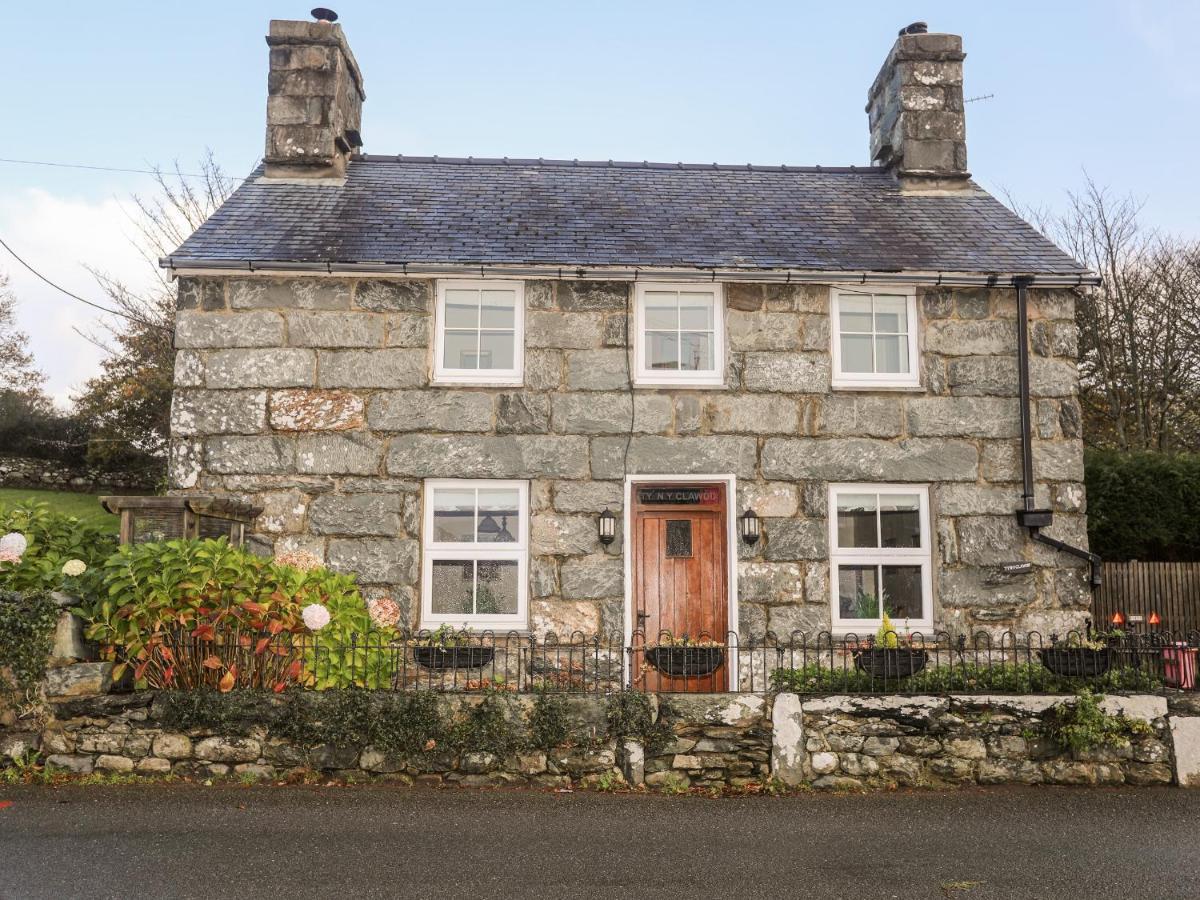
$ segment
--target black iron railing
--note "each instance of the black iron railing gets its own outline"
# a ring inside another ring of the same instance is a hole
[[[285,690],[289,688],[324,689],[351,687],[403,691],[470,691],[600,693],[629,689],[656,692],[749,692],[790,691],[805,694],[862,693],[942,694],[953,693],[1062,693],[1086,687],[1108,691],[1196,690],[1196,661],[1200,632],[1129,634],[1098,639],[1074,632],[1064,635],[999,633],[890,635],[882,642],[873,636],[796,633],[741,640],[731,632],[719,640],[707,635],[583,635],[536,637],[516,632],[402,633],[371,632],[338,642],[312,632],[269,634],[232,629],[202,637],[184,631],[161,636],[164,662],[142,670],[152,687]]]

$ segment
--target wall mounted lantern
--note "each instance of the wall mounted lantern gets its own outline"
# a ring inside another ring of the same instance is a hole
[[[615,535],[616,516],[606,507],[599,516],[598,521],[598,534],[601,544],[607,546],[613,543]]]
[[[744,542],[748,545],[753,545],[759,540],[760,534],[760,522],[759,518],[753,509],[747,509],[739,519],[740,534]]]

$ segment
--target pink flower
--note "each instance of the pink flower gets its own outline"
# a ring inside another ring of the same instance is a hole
[[[21,555],[14,550],[5,548],[0,548],[0,563],[11,563],[15,564],[19,563],[21,559]]]
[[[314,603],[304,607],[302,610],[302,617],[305,624],[311,631],[316,632],[322,629],[329,624],[331,617],[327,608],[319,604]]]
[[[377,627],[386,628],[395,626],[401,616],[401,610],[398,604],[390,597],[379,597],[367,601],[368,612],[371,620]]]

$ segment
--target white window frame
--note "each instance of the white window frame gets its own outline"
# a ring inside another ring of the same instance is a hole
[[[920,384],[921,361],[919,351],[919,339],[920,321],[918,317],[915,286],[833,285],[831,289],[830,312],[831,351],[833,364],[832,387],[865,389],[880,388],[918,388]],[[906,297],[908,352],[910,371],[906,373],[846,373],[842,371],[840,317],[840,300],[843,295],[902,296]]]
[[[831,622],[834,634],[854,633],[863,636],[873,635],[882,621],[882,603],[879,617],[872,620],[860,619],[844,619],[840,616],[838,565],[921,565],[923,617],[892,621],[897,633],[902,636],[905,628],[929,634],[933,626],[932,559],[929,495],[928,485],[904,484],[841,483],[829,485],[827,513],[829,532]],[[879,495],[919,495],[921,548],[839,548],[838,543],[837,496],[843,493],[871,493]]]
[[[634,382],[635,386],[724,387],[727,355],[725,345],[725,305],[723,287],[720,283],[705,282],[675,283],[637,282],[635,286],[634,306],[635,310],[634,353]],[[714,359],[715,369],[710,371],[696,371],[651,369],[647,366],[646,357],[648,342],[645,336],[645,295],[646,291],[669,291],[713,294],[714,308]]]
[[[525,309],[524,282],[516,280],[476,279],[446,280],[439,279],[436,283],[435,294],[435,311],[432,384],[497,385],[519,385],[523,384],[524,356],[524,317]],[[471,290],[496,289],[512,289],[515,295],[514,314],[514,366],[510,369],[466,369],[443,366],[445,343],[445,308],[446,290]]]
[[[528,624],[529,496],[529,482],[521,480],[466,479],[431,479],[425,481],[423,496],[421,611],[421,628],[435,628],[445,625],[483,630],[525,630]],[[486,616],[471,614],[434,614],[432,608],[432,567],[435,560],[477,560],[483,558],[494,560],[515,560],[518,564],[517,613],[509,615]],[[470,542],[441,542],[433,540],[434,491],[440,489],[485,489],[490,488],[517,489],[520,514],[517,540],[512,543]]]

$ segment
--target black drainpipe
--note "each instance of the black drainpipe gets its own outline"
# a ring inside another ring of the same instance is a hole
[[[1090,565],[1090,582],[1093,589],[1101,585],[1101,556],[1044,534],[1040,530],[1053,524],[1053,510],[1035,508],[1034,479],[1032,457],[1030,378],[1029,374],[1028,305],[1027,289],[1034,281],[1033,276],[1018,276],[1013,278],[1017,301],[1018,351],[1018,383],[1019,391],[1023,489],[1022,508],[1015,512],[1020,526],[1028,529],[1031,539],[1087,561]]]

